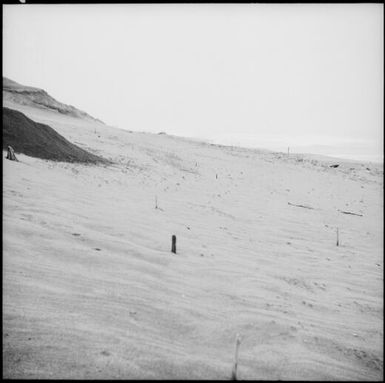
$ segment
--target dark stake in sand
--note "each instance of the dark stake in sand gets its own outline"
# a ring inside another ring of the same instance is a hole
[[[174,235],[172,235],[172,250],[171,248],[172,253],[175,253],[176,255],[176,236]]]

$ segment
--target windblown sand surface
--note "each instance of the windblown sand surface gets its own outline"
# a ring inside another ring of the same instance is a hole
[[[6,105],[20,110],[33,120],[50,125],[68,140],[88,151],[114,161],[115,165],[86,165],[51,162],[19,154],[19,162],[3,160],[3,378],[229,379],[231,375],[236,333],[242,337],[239,353],[239,379],[383,380],[383,167],[379,165],[343,162],[335,169],[328,166],[334,163],[307,157],[211,145],[170,136],[134,133],[26,106]],[[170,252],[172,234],[177,235],[177,255]],[[336,227],[340,232],[340,247],[336,246]],[[340,210],[359,215],[344,214]]]

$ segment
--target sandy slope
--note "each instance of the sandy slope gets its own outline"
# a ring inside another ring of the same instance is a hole
[[[220,147],[169,136],[134,133],[23,106],[14,106],[33,119],[50,125],[66,138],[85,149],[116,161],[114,166],[92,166],[55,163],[19,155],[20,163],[3,160],[4,187],[3,238],[3,360],[5,378],[227,379],[231,376],[236,332],[241,334],[239,373],[240,379],[273,379],[382,380],[383,373],[383,166],[344,162],[336,170],[312,157],[292,156],[264,151]],[[171,234],[177,235],[177,255],[170,254]],[[336,226],[340,229],[341,246],[336,246]],[[346,215],[337,210],[354,212],[363,216]],[[313,207],[309,209],[293,206],[287,202]],[[156,195],[160,209],[154,209]]]
[[[28,106],[47,111],[52,111],[79,118],[99,123],[103,123],[103,122],[74,107],[71,105],[67,105],[59,102],[49,95],[45,90],[38,88],[23,85],[7,78],[3,77],[3,102]]]

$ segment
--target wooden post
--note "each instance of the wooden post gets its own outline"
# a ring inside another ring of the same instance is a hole
[[[232,374],[232,380],[237,380],[237,376],[238,358],[238,354],[240,343],[241,342],[239,334],[238,333],[236,337],[235,354],[235,359]]]
[[[157,196],[155,196],[155,209],[158,209],[157,200]]]
[[[7,148],[7,154],[6,159],[12,160],[14,161],[18,161],[14,153],[13,147],[9,146]]]
[[[216,180],[218,178],[216,173]]]
[[[176,254],[176,236],[174,235],[172,235],[172,247],[171,251]]]
[[[337,226],[337,239],[336,246],[339,246],[339,230]]]

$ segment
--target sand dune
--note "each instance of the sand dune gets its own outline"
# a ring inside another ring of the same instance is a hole
[[[76,108],[71,105],[67,105],[56,100],[48,94],[45,90],[20,84],[3,76],[3,101],[13,103],[11,104],[28,105],[37,108],[56,112],[78,118],[86,119],[94,122],[103,123],[103,122]]]
[[[303,156],[248,149],[217,146],[171,136],[130,132],[28,105],[13,104],[8,100],[6,106],[19,110],[35,121],[49,125],[68,140],[84,149],[114,161],[113,165],[88,165],[60,163],[19,155],[20,162],[3,161],[3,354],[4,378],[183,379],[228,379],[231,375],[236,333],[241,335],[238,370],[240,379],[383,380],[383,166],[342,161],[337,169],[329,167],[336,162]],[[177,255],[170,252],[172,233],[177,236]],[[336,246],[336,227],[340,232],[340,246]],[[339,210],[357,213],[361,216],[344,214]]]

